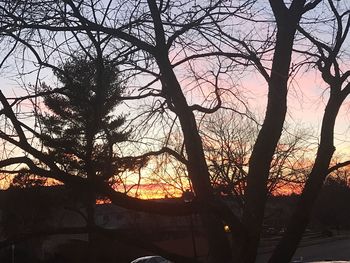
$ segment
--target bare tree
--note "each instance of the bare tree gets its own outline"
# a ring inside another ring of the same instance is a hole
[[[310,210],[329,168],[329,163],[333,153],[333,129],[338,110],[348,93],[346,84],[348,73],[342,73],[336,60],[348,30],[342,27],[342,19],[348,16],[347,12],[339,15],[332,1],[328,2],[337,23],[338,33],[333,46],[314,38],[300,27],[303,19],[323,1],[293,0],[294,1],[270,0],[268,5],[259,1],[202,1],[199,6],[195,0],[182,3],[168,1],[87,1],[64,0],[59,2],[52,1],[3,1],[0,7],[0,29],[3,37],[11,45],[1,50],[4,58],[2,65],[15,55],[15,61],[26,65],[19,68],[22,74],[30,72],[23,58],[31,57],[41,71],[43,67],[57,69],[57,62],[79,50],[88,56],[107,57],[118,65],[131,87],[127,96],[121,98],[128,102],[134,100],[141,106],[141,101],[149,104],[149,108],[141,108],[145,121],[163,125],[164,129],[156,127],[171,136],[175,127],[181,127],[181,149],[173,149],[166,139],[144,150],[140,147],[140,155],[126,156],[125,159],[130,161],[143,160],[155,155],[168,154],[184,165],[197,199],[191,205],[159,204],[150,201],[142,201],[115,191],[99,179],[93,184],[98,193],[108,196],[113,203],[132,209],[175,215],[185,215],[198,209],[207,233],[209,247],[209,262],[255,262],[261,232],[265,206],[269,191],[270,168],[281,169],[280,162],[275,162],[274,154],[281,149],[279,142],[282,133],[287,111],[288,84],[295,66],[292,64],[297,29],[318,48],[304,52],[306,55],[316,54],[318,65],[326,82],[331,86],[329,106],[326,108],[317,160],[308,179],[300,203],[285,238],[277,249],[272,262],[287,262],[294,251],[308,220],[308,213],[303,212],[303,208]],[[224,202],[215,196],[198,123],[206,115],[228,106],[226,101],[232,99],[231,104],[236,104],[233,110],[240,112],[240,108],[246,109],[239,90],[233,87],[251,70],[259,73],[268,85],[267,105],[265,117],[250,153],[246,178],[245,200],[242,219],[235,215]],[[0,100],[3,106],[0,112],[6,118],[11,128],[0,133],[1,138],[26,153],[1,160],[1,167],[9,167],[10,165],[26,165],[32,173],[74,185],[86,185],[85,179],[73,177],[61,170],[51,157],[28,143],[28,135],[33,134],[29,126],[20,120],[14,109],[20,102],[41,96],[34,90],[29,96],[11,99],[0,93]],[[223,228],[223,221],[232,227],[233,246],[231,247]],[[24,54],[18,61],[15,54]]]
[[[57,69],[50,60],[56,58],[50,54],[59,50],[59,55],[69,53],[77,47],[83,50],[87,55],[96,53],[99,57],[103,51],[107,57],[113,55],[112,60],[124,62],[125,70],[131,69],[129,77],[133,76],[132,70],[150,74],[151,78],[149,83],[140,88],[141,93],[134,98],[152,97],[161,99],[160,109],[166,106],[177,118],[181,126],[186,152],[186,158],[166,147],[156,152],[146,154],[141,157],[167,152],[173,155],[185,164],[199,203],[201,207],[202,219],[207,230],[210,251],[211,261],[222,260],[226,261],[230,256],[229,244],[224,232],[222,220],[210,210],[210,206],[214,201],[200,136],[199,136],[195,117],[193,111],[213,111],[221,105],[217,89],[214,94],[216,98],[218,105],[208,109],[197,104],[191,105],[187,102],[178,79],[173,68],[175,63],[170,62],[169,53],[175,43],[192,29],[211,20],[211,14],[221,5],[221,1],[210,3],[206,7],[192,6],[190,2],[185,5],[189,9],[181,14],[171,11],[170,7],[179,7],[163,3],[158,4],[154,1],[143,3],[128,2],[123,4],[100,6],[101,2],[93,4],[70,1],[54,4],[47,2],[33,2],[29,4],[25,1],[16,3],[6,2],[1,10],[4,18],[2,22],[2,31],[16,41],[21,43],[24,50],[32,52],[40,65]],[[1,99],[6,117],[10,120],[18,136],[18,141],[14,140],[7,134],[3,134],[3,138],[19,147],[36,159],[40,161],[40,164],[25,156],[6,159],[2,162],[2,166],[18,163],[25,163],[33,173],[59,180],[69,184],[85,184],[81,178],[72,177],[60,169],[49,155],[37,150],[28,143],[26,133],[30,129],[17,119],[12,107],[18,100],[11,105],[3,95]],[[111,200],[117,204],[147,210],[147,207],[162,213],[173,213],[180,214],[189,211],[187,205],[183,211],[175,211],[174,206],[158,205],[150,204],[145,206],[146,201],[137,203],[132,199],[116,193],[101,181],[97,181],[94,186],[99,193],[108,195]],[[48,48],[42,53],[36,48],[40,46]],[[179,64],[185,63],[191,57],[175,62]],[[154,83],[159,83],[153,88],[149,86]],[[163,21],[166,17],[170,23]],[[180,20],[184,21],[178,24]]]
[[[350,26],[350,18],[348,9],[339,12],[333,1],[327,1],[329,8],[333,14],[335,23],[334,28],[335,35],[334,39],[330,41],[322,40],[300,27],[298,29],[315,47],[317,51],[316,55],[311,55],[308,51],[304,52],[315,58],[315,62],[325,82],[329,87],[329,97],[326,104],[322,122],[319,145],[314,163],[305,185],[296,209],[292,217],[286,233],[280,243],[277,247],[270,261],[271,262],[279,262],[289,260],[292,256],[296,248],[309,221],[313,205],[323,184],[326,177],[329,173],[332,157],[335,150],[334,143],[334,132],[335,122],[340,108],[350,92],[350,85],[348,81],[349,73],[349,69],[341,70],[342,66],[338,58],[341,54]]]
[[[208,164],[211,174],[212,185],[215,190],[224,194],[234,196],[238,199],[243,209],[244,203],[244,191],[246,188],[246,184],[250,154],[253,148],[259,129],[259,124],[254,120],[239,116],[232,115],[228,112],[220,111],[212,115],[207,120],[203,120],[201,126],[201,132],[204,139],[204,147]],[[276,148],[271,165],[267,186],[269,194],[277,194],[285,188],[293,187],[302,189],[306,179],[306,174],[310,165],[306,155],[310,146],[310,136],[304,131],[289,131],[286,129],[281,138]]]

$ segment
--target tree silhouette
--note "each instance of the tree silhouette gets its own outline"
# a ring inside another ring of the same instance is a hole
[[[76,175],[86,178],[91,174],[107,180],[116,173],[118,168],[115,163],[118,159],[114,152],[114,144],[127,140],[128,132],[119,131],[124,122],[124,117],[115,113],[115,108],[120,102],[119,98],[123,88],[118,79],[119,70],[105,60],[102,65],[94,61],[81,58],[75,58],[68,61],[61,67],[61,71],[57,70],[54,72],[58,79],[63,85],[61,93],[50,93],[52,88],[44,84],[41,88],[46,94],[43,98],[44,105],[49,110],[38,114],[42,130],[42,143],[49,148],[50,155],[66,170],[75,171]]]
[[[119,73],[118,68],[105,59],[92,60],[79,57],[70,59],[54,72],[62,86],[60,93],[52,93],[52,88],[44,84],[40,87],[44,93],[43,100],[46,110],[37,115],[42,128],[41,137],[43,145],[47,147],[48,153],[63,170],[80,177],[86,178],[88,182],[88,190],[82,193],[85,197],[87,210],[87,225],[89,229],[89,237],[91,260],[95,257],[93,253],[94,244],[92,230],[95,225],[94,212],[96,197],[94,186],[97,180],[107,181],[117,173],[119,168],[119,159],[115,152],[115,144],[126,140],[129,133],[121,130],[125,118],[115,112],[115,108],[120,102],[119,98],[123,88],[118,77]]]
[[[349,164],[345,162],[329,167],[334,151],[334,130],[336,117],[350,92],[349,71],[346,67],[346,40],[350,25],[348,6],[340,0],[339,9],[332,0],[254,1],[201,1],[191,0],[180,2],[148,0],[144,1],[78,1],[72,0],[58,1],[6,1],[0,8],[0,30],[2,34],[2,64],[11,62],[10,57],[27,65],[27,52],[33,57],[38,68],[56,68],[57,60],[70,55],[78,49],[89,57],[96,53],[99,58],[106,56],[121,64],[127,78],[134,78],[135,82],[125,99],[136,100],[137,106],[147,100],[151,104],[148,111],[140,110],[143,116],[148,115],[158,128],[167,124],[165,140],[153,140],[154,147],[148,150],[141,147],[130,158],[170,154],[183,164],[197,199],[186,207],[136,199],[113,190],[104,184],[96,184],[99,193],[111,199],[113,203],[130,209],[163,214],[182,215],[199,211],[209,244],[209,262],[255,262],[262,229],[266,203],[268,196],[270,172],[284,127],[289,107],[287,102],[295,74],[305,67],[307,72],[314,72],[315,68],[321,74],[325,85],[329,86],[327,102],[324,112],[316,157],[311,164],[311,170],[288,229],[270,262],[289,262],[295,251],[309,220],[311,209],[327,175],[335,168]],[[249,155],[246,186],[244,190],[245,200],[242,217],[215,195],[203,146],[203,138],[200,133],[200,123],[203,115],[211,114],[221,108],[229,107],[236,113],[240,113],[241,98],[239,90],[233,89],[242,79],[240,72],[249,73],[254,66],[253,71],[260,74],[267,88],[265,116]],[[12,172],[11,165],[26,166],[37,175],[56,179],[64,183],[79,185],[85,180],[64,170],[65,166],[53,159],[51,154],[42,153],[28,143],[28,136],[39,137],[15,113],[16,108],[22,101],[43,95],[33,93],[23,98],[6,96],[0,91],[1,113],[5,123],[0,134],[0,138],[10,144],[21,149],[25,154],[11,154],[0,161],[0,167],[5,167]],[[82,165],[89,182],[97,177],[91,159],[74,156],[70,151],[64,153],[65,158],[73,156],[74,164]],[[182,147],[173,149],[168,146],[176,126],[180,128]],[[231,243],[223,229],[225,222],[231,227]],[[98,67],[97,82],[101,84],[103,67]],[[94,144],[90,145],[89,151],[93,157]],[[95,128],[91,128],[89,138],[93,138]],[[24,68],[19,74],[30,71]],[[232,102],[228,103],[229,99],[237,96]],[[227,93],[236,93],[228,98]]]

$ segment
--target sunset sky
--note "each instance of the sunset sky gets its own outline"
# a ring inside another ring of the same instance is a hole
[[[324,108],[324,101],[327,97],[327,92],[323,93],[325,90],[325,85],[318,75],[314,73],[307,73],[294,80],[290,86],[289,99],[289,107],[287,121],[289,127],[297,126],[307,130],[317,138]],[[159,183],[152,182],[148,177],[154,172],[154,168],[151,166],[141,171],[142,176],[140,188],[135,187],[139,178],[137,174],[127,177],[125,188],[121,187],[116,187],[122,191],[126,191],[131,195],[136,195],[141,198],[162,198],[166,196],[171,197],[176,197],[181,195],[182,191],[189,188],[188,181],[181,185],[166,185],[164,181]],[[253,74],[248,78],[241,80],[242,86],[246,93],[247,100],[250,108],[256,116],[263,117],[266,103],[267,91],[267,83],[259,76]],[[349,145],[350,145],[349,122],[349,112],[348,103],[346,103],[339,114],[336,127],[336,147],[338,156],[343,156],[343,160],[350,158]],[[2,79],[3,83],[6,83],[6,89],[2,89],[8,97],[15,97],[24,93],[20,83],[15,82],[19,80],[15,78],[11,80],[7,79]],[[301,191],[298,187],[293,186],[280,189],[277,194],[288,194]],[[22,111],[32,111],[31,105],[28,101],[22,104]],[[8,180],[2,180],[3,187],[8,186]],[[44,80],[53,83],[49,74]],[[121,110],[128,111],[128,107],[121,106]],[[29,83],[34,80],[29,81],[31,77],[29,75],[29,80],[25,79]],[[316,139],[313,143],[317,143]],[[176,177],[172,180],[176,181]]]

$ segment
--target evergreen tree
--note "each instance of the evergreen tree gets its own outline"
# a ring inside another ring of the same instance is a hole
[[[115,108],[120,102],[120,95],[123,91],[123,87],[120,82],[118,69],[105,59],[98,61],[89,60],[80,57],[69,60],[54,72],[62,86],[61,93],[50,93],[52,88],[42,84],[42,89],[48,93],[44,97],[44,104],[47,109],[44,114],[38,115],[42,126],[42,143],[48,147],[50,154],[61,167],[70,172],[85,178],[102,178],[106,180],[118,172],[118,158],[114,151],[114,146],[118,143],[126,140],[129,132],[119,131],[125,120],[123,116],[115,114]]]
[[[82,194],[87,210],[87,225],[89,229],[89,243],[88,254],[89,262],[96,262],[96,254],[95,249],[97,242],[94,234],[96,197],[94,185],[97,179],[106,181],[119,172],[120,160],[114,150],[117,143],[125,141],[129,133],[120,130],[126,119],[121,115],[115,114],[116,106],[121,103],[120,96],[123,91],[123,87],[120,81],[118,68],[106,59],[88,60],[80,57],[69,60],[54,72],[62,86],[59,93],[50,91],[53,89],[43,84],[42,88],[46,94],[43,101],[47,110],[38,116],[42,127],[41,138],[50,155],[61,168],[70,173],[87,179],[88,187]]]

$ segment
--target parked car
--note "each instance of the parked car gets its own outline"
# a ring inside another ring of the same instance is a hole
[[[135,259],[130,263],[172,263],[172,262],[160,256],[146,256]]]

